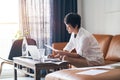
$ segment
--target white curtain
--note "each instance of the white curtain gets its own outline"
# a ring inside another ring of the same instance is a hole
[[[49,44],[51,44],[50,29],[50,4],[49,0],[20,0],[20,17],[21,15],[20,20],[21,24],[20,24],[22,32],[23,32],[23,36],[29,37],[35,39],[37,43],[38,48],[45,48],[44,45],[45,44],[51,45]]]

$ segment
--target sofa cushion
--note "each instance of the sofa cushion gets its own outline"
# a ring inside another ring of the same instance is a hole
[[[115,35],[112,39],[108,50],[107,54],[105,58],[107,60],[120,61],[120,35]]]
[[[100,48],[103,52],[104,54],[104,56],[105,58],[109,45],[112,38],[112,35],[99,34],[94,34],[94,35],[100,46]]]

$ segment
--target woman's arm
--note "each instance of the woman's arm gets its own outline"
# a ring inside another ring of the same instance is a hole
[[[77,58],[82,57],[80,55],[76,53],[72,53],[67,51],[57,51],[56,53],[60,55],[61,56],[65,56],[63,55],[70,57]]]

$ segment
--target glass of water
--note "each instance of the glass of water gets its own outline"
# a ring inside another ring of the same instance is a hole
[[[46,49],[43,48],[39,49],[40,57],[40,61],[43,62],[45,61],[44,56],[45,58],[45,50]]]

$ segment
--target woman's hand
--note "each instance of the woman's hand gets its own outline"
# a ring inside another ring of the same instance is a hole
[[[67,54],[67,52],[60,50],[58,51],[56,51],[56,53],[62,56]]]
[[[50,54],[49,53],[48,58],[59,58],[61,56],[58,54],[54,54],[56,55],[52,54]]]
[[[48,58],[60,58],[58,59],[62,60],[63,56],[66,55],[66,57],[69,52],[60,50],[58,50],[54,52],[57,54],[52,54],[48,55]]]
[[[54,55],[53,54],[49,54],[48,57],[49,58],[54,58]]]

